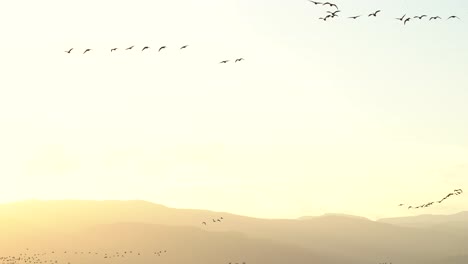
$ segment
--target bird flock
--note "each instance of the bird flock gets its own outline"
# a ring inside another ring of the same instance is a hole
[[[447,199],[453,196],[455,196],[463,194],[463,190],[461,189],[455,189],[454,191],[449,193],[444,197],[441,200],[429,202],[418,206],[409,205],[408,208],[409,209],[418,209],[427,208],[435,204],[435,203],[439,203],[439,204],[443,202]],[[404,206],[406,204],[399,204],[400,207]]]
[[[71,262],[67,260],[63,261],[64,257],[67,259],[66,256],[81,255],[96,256],[104,259],[121,258],[141,257],[144,255],[140,252],[135,252],[135,254],[133,250],[110,252],[84,251],[75,251],[74,252],[64,251],[62,255],[55,251],[50,251],[38,253],[31,253],[27,247],[26,251],[18,255],[0,256],[0,264],[71,264]],[[167,249],[155,251],[154,250],[153,255],[157,255],[157,257],[161,257],[168,252]]]
[[[221,217],[217,219],[212,218],[214,219],[212,219],[210,220],[214,223],[217,223],[223,221],[224,219],[225,218]],[[202,225],[205,225],[206,227],[208,221],[204,221],[203,220]]]
[[[152,48],[149,46],[144,46],[143,48],[142,46],[141,52],[143,52],[147,51]],[[110,49],[110,52],[113,53],[117,52],[120,49],[116,47]],[[90,52],[94,50],[90,48],[88,48],[84,50],[82,54],[85,54]],[[70,54],[74,51],[74,48],[70,48],[70,49],[64,51],[65,53]],[[238,58],[234,60],[235,63],[244,61],[246,59],[242,58]],[[131,46],[126,48],[123,50],[128,51],[133,50],[135,47],[136,46]],[[158,48],[158,52],[160,52],[167,48],[167,46],[162,46]],[[188,45],[184,45],[180,47],[179,50],[183,50],[188,48],[190,46]],[[224,60],[220,61],[220,64],[225,64],[231,61],[232,60]]]
[[[329,2],[319,2],[311,0],[308,1],[316,6],[321,6],[335,9],[331,11],[327,10],[324,16],[319,18],[320,20],[327,21],[328,19],[332,19],[338,17],[341,12],[337,4]],[[425,14],[421,15],[409,16],[406,14],[400,17],[394,19],[401,21],[405,25],[412,20],[417,20],[415,19],[421,20],[427,17],[429,21],[443,19],[442,17],[438,16],[430,16]],[[383,10],[377,10],[366,15],[369,19],[373,17],[376,18]],[[355,20],[359,18],[365,16],[361,14],[347,17],[349,19]],[[455,19],[459,19],[461,18],[455,15],[452,15],[447,18],[447,20]]]

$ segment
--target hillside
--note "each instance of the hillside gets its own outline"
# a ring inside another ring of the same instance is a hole
[[[73,239],[73,245],[77,245],[75,241],[87,241],[94,235],[104,238],[108,237],[112,243],[131,243],[120,245],[147,245],[151,238],[159,238],[153,241],[167,240],[172,247],[182,250],[181,245],[202,246],[207,249],[226,243],[237,246],[254,243],[252,254],[263,249],[267,252],[281,252],[280,248],[289,250],[283,254],[290,259],[297,259],[289,254],[300,256],[295,263],[300,263],[302,257],[312,260],[319,259],[324,262],[347,258],[347,262],[374,263],[384,262],[403,263],[424,263],[430,260],[449,258],[460,254],[460,250],[468,245],[467,233],[455,233],[448,231],[408,227],[357,217],[332,214],[316,217],[306,217],[299,219],[280,219],[276,220],[252,218],[225,213],[197,210],[174,209],[142,201],[28,201],[19,203],[0,205],[0,218],[15,221],[22,228],[7,228],[25,236],[33,234],[42,241],[43,237],[53,237],[68,234],[78,234]],[[62,238],[53,241],[60,241],[59,245],[65,245]],[[211,221],[223,217],[222,222]],[[230,248],[223,249],[229,256]],[[106,245],[93,245],[100,248]],[[82,242],[84,246],[91,242]],[[264,257],[265,261],[274,261]],[[278,255],[273,259],[281,259]]]

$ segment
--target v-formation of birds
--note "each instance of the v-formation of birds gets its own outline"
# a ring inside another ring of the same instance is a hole
[[[324,6],[329,6],[330,8],[334,8],[337,10],[331,11],[326,11],[327,15],[319,18],[320,20],[327,21],[327,19],[331,19],[337,17],[339,17],[338,13],[342,12],[339,10],[338,5],[333,3],[327,2],[319,2],[311,0],[308,1],[312,3],[315,5]],[[422,15],[410,17],[405,14],[401,17],[395,19],[400,21],[405,25],[412,20],[417,20],[415,19],[421,20],[426,17],[430,20],[429,21],[441,19],[443,18],[439,16],[429,16],[424,14]],[[376,17],[383,11],[381,10],[375,10],[377,11],[371,13],[366,16],[368,17]],[[347,18],[355,20],[363,16],[364,15],[354,15],[356,16],[351,16]],[[461,19],[457,16],[453,15],[447,18],[447,20],[456,19]]]
[[[144,46],[141,50],[141,52],[143,52],[150,49],[150,47],[148,46]],[[94,50],[89,48],[84,50],[83,55]],[[74,49],[75,48],[70,48],[70,49],[65,51],[65,53],[71,54]],[[244,58],[236,58],[234,62],[236,63],[244,60]],[[161,46],[158,50],[158,52],[160,52],[168,47],[164,46]],[[127,51],[129,51],[135,48],[135,46],[131,46],[127,48],[124,49]],[[116,52],[119,49],[117,48],[111,48],[110,51],[112,53]],[[185,45],[179,48],[181,50],[185,49],[189,47],[189,45]],[[229,60],[224,60],[219,63],[224,64],[225,64],[231,61]]]
[[[443,202],[447,199],[455,195],[455,196],[460,195],[464,192],[463,191],[462,189],[456,189],[452,192],[451,192],[441,199],[441,200],[429,202],[418,206],[414,206],[412,205],[408,206],[408,209],[420,209],[429,207],[435,204],[435,203],[439,203],[439,204]],[[399,204],[400,207],[406,205],[404,204]]]

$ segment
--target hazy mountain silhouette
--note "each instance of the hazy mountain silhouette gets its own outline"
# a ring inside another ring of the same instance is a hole
[[[297,219],[302,220],[306,220],[315,219],[319,217],[335,216],[347,218],[357,219],[366,220],[370,221],[370,220],[364,217],[351,215],[346,214],[332,213],[327,213],[321,216],[304,216]]]
[[[456,214],[450,215],[422,215],[409,217],[387,218],[379,219],[378,222],[387,223],[400,226],[411,227],[432,227],[443,224],[452,223],[466,223],[468,226],[468,212],[461,212]]]
[[[420,263],[436,263],[440,260],[466,264],[463,254],[468,245],[468,232],[454,232],[450,229],[410,227],[387,223],[385,219],[376,222],[365,218],[346,215],[332,214],[316,217],[303,217],[299,219],[259,219],[212,211],[176,209],[141,201],[27,201],[0,205],[0,219],[11,219],[8,225],[19,225],[19,228],[13,228],[20,238],[29,239],[37,244],[79,245],[103,248],[107,246],[122,247],[137,245],[143,248],[162,247],[162,242],[184,253],[167,263],[185,263],[189,261],[184,250],[197,251],[196,263],[230,263],[223,255],[234,256],[239,248],[258,263],[371,263],[387,262],[415,264]],[[222,222],[213,223],[212,219],[224,218]],[[1,240],[0,247],[12,242]],[[232,260],[233,264],[244,260]],[[200,223],[207,221],[206,227]],[[93,244],[96,238],[99,244]]]

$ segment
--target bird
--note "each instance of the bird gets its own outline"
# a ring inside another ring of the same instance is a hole
[[[150,49],[148,48],[150,47],[146,46],[141,50],[143,51],[147,49]]]
[[[87,53],[88,52],[92,50],[90,49],[86,49],[83,54]]]
[[[70,54],[73,49],[72,47],[70,50],[66,51],[65,52],[69,54]]]
[[[347,17],[350,19],[356,19],[360,17],[362,15],[358,15],[358,16]]]
[[[112,48],[111,51],[112,52],[117,50],[117,48]]]
[[[203,225],[206,225],[206,222],[202,222]]]
[[[407,25],[405,24],[411,20],[412,19],[408,17],[408,19],[407,17],[404,21],[404,25]]]
[[[333,16],[331,15],[327,15],[327,16],[319,18],[320,19],[325,21],[329,18]]]
[[[423,18],[428,16],[426,15],[422,15],[420,16],[415,16],[414,18],[422,19]]]
[[[243,58],[238,58],[240,59],[236,59],[235,62],[235,63],[240,62],[244,60]]]
[[[126,49],[126,50],[130,50],[134,48],[134,46],[131,46]]]
[[[381,13],[381,10],[378,10],[373,13],[369,14],[369,17],[374,16],[375,18],[380,11]]]
[[[230,61],[228,60],[223,60],[225,61],[221,61],[220,63],[224,63],[224,64]]]
[[[404,17],[405,19],[406,14],[404,15],[400,18],[395,18],[398,20],[403,21]]]
[[[333,12],[329,11],[326,12],[329,13],[333,16],[336,16],[337,13],[342,11],[339,10],[337,10]]]
[[[329,5],[331,7],[336,7],[334,8],[338,9],[338,6],[335,4],[328,2],[322,4],[322,5],[326,6],[324,5]]]
[[[404,205],[405,204],[399,204],[400,207]]]
[[[428,20],[434,20],[441,19],[441,17],[439,16],[435,16],[437,17],[432,17]]]
[[[454,18],[460,19],[458,16],[451,16],[446,20],[452,19],[456,19]]]
[[[167,46],[164,46],[160,47],[161,48],[157,51],[159,52],[163,49],[167,48],[165,47]]]
[[[323,4],[323,3],[310,0],[308,1],[316,5],[318,5],[321,4],[319,5]]]
[[[188,45],[185,45],[180,48],[180,49],[184,49],[188,47]]]

